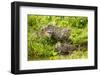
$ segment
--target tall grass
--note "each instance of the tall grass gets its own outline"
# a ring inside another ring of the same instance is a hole
[[[42,59],[48,60],[63,59],[77,59],[86,58],[88,57],[88,53],[86,52],[88,52],[87,47],[84,47],[86,44],[87,46],[88,40],[88,30],[87,26],[88,22],[88,18],[87,17],[77,16],[50,16],[34,15],[30,14],[29,16],[28,14],[28,60],[44,60]],[[71,34],[69,38],[72,42],[72,44],[79,47],[80,46],[84,46],[81,49],[73,51],[73,53],[69,55],[59,55],[57,51],[55,49],[55,43],[57,43],[53,40],[41,34],[41,29],[49,24],[50,23],[55,24],[57,26],[63,28],[61,27],[66,28],[70,28],[71,30]]]

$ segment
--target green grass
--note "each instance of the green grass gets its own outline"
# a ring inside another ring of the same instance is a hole
[[[73,45],[78,46],[85,46],[83,45],[87,44],[88,40],[87,41],[88,37],[88,30],[87,26],[88,22],[88,18],[87,17],[71,16],[65,16],[67,17],[61,16],[44,16],[32,15],[28,15],[28,60],[51,60],[66,59],[79,59],[88,58],[88,53],[87,49],[88,49],[87,47],[83,48],[80,50],[76,50],[71,53],[72,54],[66,55],[59,55],[57,51],[56,53],[55,47],[54,47],[56,42],[53,40],[49,38],[42,34],[41,33],[41,29],[46,26],[48,25],[46,24],[52,23],[57,25],[58,27],[69,28],[71,29],[71,33],[70,40],[71,40]]]

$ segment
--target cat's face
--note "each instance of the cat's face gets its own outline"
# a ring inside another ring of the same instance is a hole
[[[47,36],[51,36],[53,34],[54,30],[54,26],[50,25],[48,25],[48,26],[44,28],[44,34]]]

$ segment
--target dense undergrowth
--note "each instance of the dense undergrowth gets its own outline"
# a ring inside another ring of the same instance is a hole
[[[88,42],[88,30],[87,26],[88,22],[88,18],[87,17],[77,16],[44,16],[32,15],[28,15],[28,60],[48,60],[63,59],[76,59],[87,58],[88,56],[88,50],[87,46]],[[69,38],[73,45],[77,46],[79,49],[72,52],[72,54],[68,55],[59,55],[57,51],[55,49],[55,43],[57,43],[53,40],[47,37],[41,33],[41,29],[49,24],[49,23],[56,24],[57,27],[70,28],[71,30],[71,34]]]

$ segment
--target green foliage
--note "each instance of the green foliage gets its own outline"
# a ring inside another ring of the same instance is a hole
[[[28,60],[36,60],[47,59],[51,60],[60,59],[72,59],[76,58],[74,59],[83,58],[87,58],[87,47],[84,52],[84,47],[81,51],[77,51],[77,50],[72,53],[71,55],[61,56],[58,55],[58,52],[56,52],[55,47],[54,48],[56,42],[53,40],[45,36],[41,33],[41,29],[46,26],[47,26],[47,24],[51,23],[56,25],[60,27],[66,28],[70,28],[71,30],[71,34],[70,38],[69,38],[73,45],[81,45],[82,43],[83,47],[88,41],[87,38],[88,40],[88,32],[87,34],[88,30],[87,26],[88,22],[88,18],[87,17],[73,16],[46,16],[28,15]]]
[[[83,42],[87,42],[88,40],[88,36],[87,38],[88,34],[87,31],[88,33],[87,27],[83,29],[78,29],[74,28],[72,31],[70,38],[74,44],[79,44]]]

